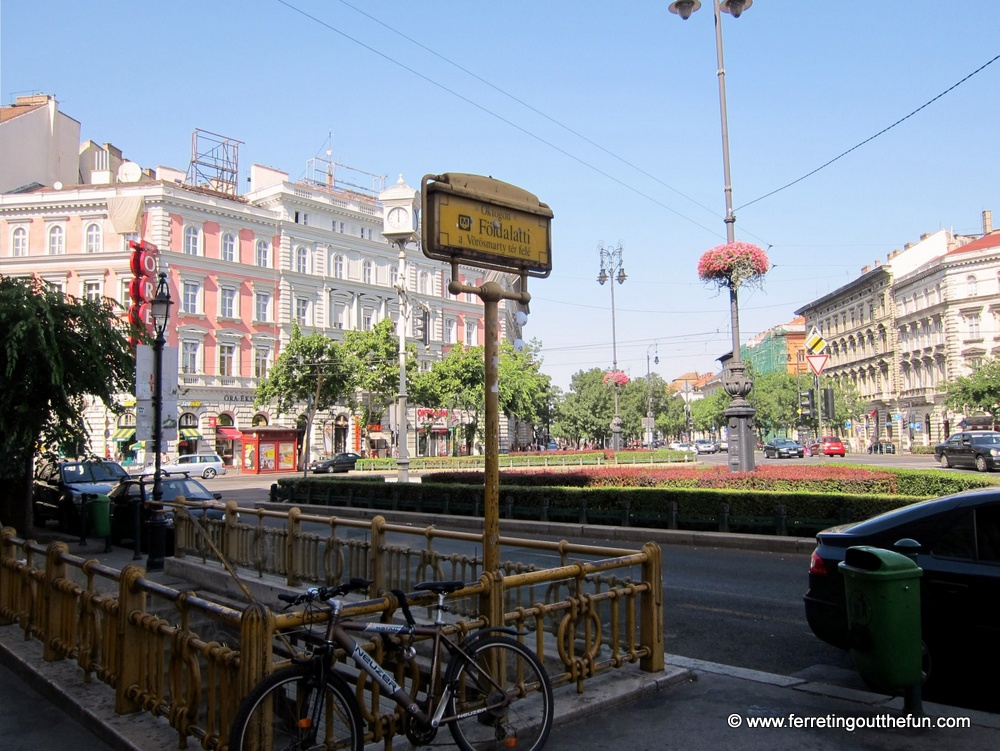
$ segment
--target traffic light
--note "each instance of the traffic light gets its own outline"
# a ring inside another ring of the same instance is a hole
[[[835,414],[834,390],[831,388],[823,388],[823,407],[825,418],[829,421],[833,421]]]
[[[430,314],[426,311],[418,311],[414,317],[413,332],[413,337],[426,346],[429,342],[429,323]]]
[[[814,389],[809,389],[806,391],[800,392],[800,413],[803,418],[810,418],[814,417],[816,413],[815,408],[815,393]]]

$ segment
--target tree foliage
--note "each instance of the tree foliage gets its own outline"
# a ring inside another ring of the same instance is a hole
[[[376,424],[380,422],[387,409],[397,396],[399,385],[399,345],[392,319],[385,318],[369,330],[354,330],[346,332],[343,344],[341,349],[353,379],[351,402],[356,412],[362,414],[365,425]],[[413,345],[409,345],[406,352],[407,375],[415,373],[416,360]]]
[[[960,376],[946,383],[946,403],[951,409],[965,413],[978,412],[987,413],[993,416],[995,422],[1000,411],[1000,359],[989,358],[982,361],[976,371],[968,376]]]
[[[0,276],[0,413],[3,427],[0,431],[0,477],[12,492],[0,494],[0,518],[25,534],[30,533],[31,511],[30,481],[32,460],[38,446],[53,450],[68,446],[73,453],[84,453],[89,437],[82,418],[89,398],[99,400],[114,412],[121,412],[120,396],[134,391],[135,355],[129,343],[130,327],[119,317],[121,309],[113,299],[83,300],[68,296],[37,279]]]

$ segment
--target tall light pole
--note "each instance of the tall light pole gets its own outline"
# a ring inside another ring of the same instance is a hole
[[[732,338],[732,354],[729,360],[724,386],[731,399],[730,405],[724,413],[728,420],[729,438],[729,467],[731,471],[745,472],[754,470],[753,418],[755,411],[746,399],[753,387],[740,357],[739,311],[736,285],[729,285]],[[721,14],[725,12],[737,18],[752,5],[753,0],[714,0],[714,9],[720,106],[726,213],[724,218],[728,243],[735,243],[735,215],[733,211],[725,82]],[[700,0],[676,0],[669,5],[669,10],[685,20],[702,6]]]
[[[405,331],[410,312],[405,247],[407,243],[419,237],[419,223],[420,193],[408,186],[400,175],[396,185],[381,192],[378,197],[383,207],[383,235],[390,242],[398,247],[399,255],[398,281],[395,287],[400,299],[399,318],[397,327],[399,342],[399,386],[397,427],[396,434],[397,450],[398,482],[409,482],[408,471],[409,461],[407,441],[406,345]]]
[[[166,531],[168,524],[162,505],[163,491],[161,477],[161,462],[163,423],[163,355],[165,344],[165,335],[172,303],[166,273],[159,273],[156,293],[150,304],[155,337],[153,346],[154,360],[154,386],[152,399],[153,417],[154,481],[153,479],[151,515],[148,525],[149,529],[149,551],[147,561],[147,570],[156,571],[163,569],[166,550]]]
[[[605,247],[602,243],[599,247],[600,269],[597,281],[603,286],[610,278],[611,282],[611,302],[613,361],[612,365],[614,398],[614,417],[611,424],[612,438],[612,449],[617,452],[621,449],[621,443],[622,423],[620,415],[617,376],[618,371],[617,362],[616,333],[615,306],[615,292],[614,281],[622,285],[627,278],[623,268],[623,247],[620,242],[616,247]]]
[[[653,402],[651,386],[650,354],[650,350],[654,349],[654,355],[653,364],[659,364],[658,351],[658,347],[656,343],[647,346],[646,361],[647,359],[647,384],[648,396],[647,425],[646,438],[647,436],[647,447],[652,449],[654,427]]]

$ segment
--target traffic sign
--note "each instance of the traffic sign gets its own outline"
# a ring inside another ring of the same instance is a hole
[[[806,348],[814,355],[819,355],[826,348],[827,344],[817,328],[813,327],[804,342]]]
[[[806,359],[811,369],[815,374],[816,376],[820,376],[829,358],[829,355],[807,355]]]

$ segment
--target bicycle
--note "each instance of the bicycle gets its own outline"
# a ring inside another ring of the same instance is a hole
[[[258,683],[241,703],[229,737],[230,751],[303,751],[316,748],[361,751],[365,744],[364,719],[354,690],[334,668],[334,657],[338,646],[379,688],[381,692],[404,710],[404,733],[415,747],[432,743],[441,725],[446,725],[461,751],[492,749],[540,750],[546,742],[553,721],[553,694],[550,679],[536,655],[514,637],[516,629],[488,626],[460,645],[444,633],[445,596],[466,586],[462,581],[423,582],[413,589],[437,594],[436,616],[430,625],[416,625],[403,592],[394,591],[406,624],[341,620],[342,602],[339,598],[351,592],[367,590],[373,582],[356,578],[335,587],[312,588],[299,595],[278,595],[287,606],[326,607],[330,615],[323,642]],[[415,637],[433,638],[432,659],[426,693],[421,700],[410,696],[388,671],[365,651],[349,632],[378,635],[407,661],[416,659]],[[450,655],[444,673],[440,671],[445,651]]]

